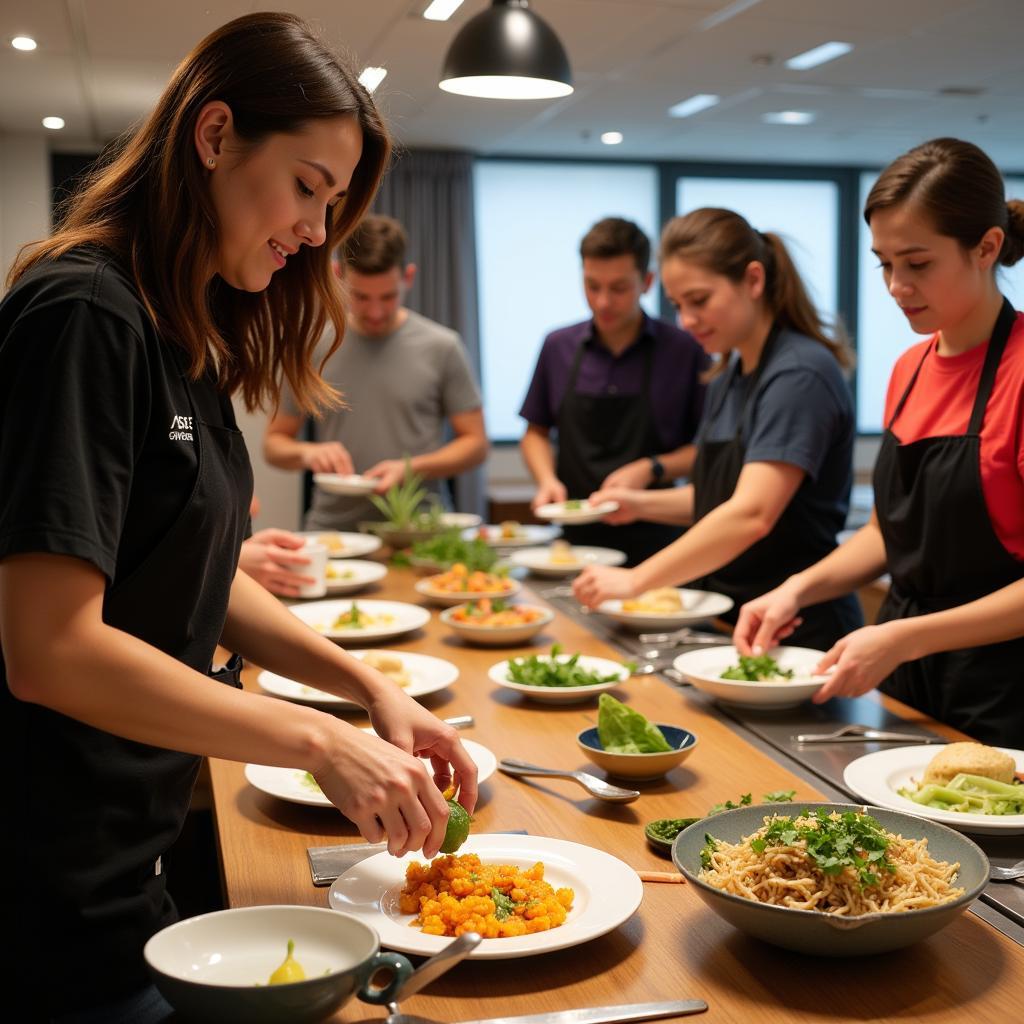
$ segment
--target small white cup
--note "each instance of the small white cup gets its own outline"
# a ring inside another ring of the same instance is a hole
[[[299,596],[305,598],[323,597],[326,593],[326,574],[328,558],[327,546],[315,540],[309,540],[301,550],[309,559],[309,564],[305,566],[297,566],[296,570],[302,575],[315,577],[315,582],[300,585]]]

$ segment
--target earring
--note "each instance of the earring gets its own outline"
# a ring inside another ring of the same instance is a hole
[[[208,166],[212,169],[216,166],[216,160],[212,157],[208,157],[207,162]]]

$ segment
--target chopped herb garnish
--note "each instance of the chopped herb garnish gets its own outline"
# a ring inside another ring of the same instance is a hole
[[[491,897],[495,905],[495,916],[497,920],[501,921],[505,920],[514,913],[516,905],[514,901],[507,895],[495,887],[491,889]]]

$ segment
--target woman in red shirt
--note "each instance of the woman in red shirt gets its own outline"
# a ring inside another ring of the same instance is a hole
[[[1005,199],[1002,177],[990,159],[974,145],[954,139],[937,139],[914,148],[885,169],[868,196],[865,214],[888,289],[915,331],[929,337],[903,354],[894,369],[887,396],[884,435],[874,474],[875,509],[870,522],[833,554],[742,608],[734,636],[742,652],[767,648],[790,633],[800,607],[849,591],[888,570],[893,583],[876,624],[850,633],[825,654],[818,671],[834,670],[814,700],[861,695],[875,686],[982,741],[1017,745],[1024,732],[1024,333],[1024,319],[1000,293],[995,271],[1024,257],[1024,201]]]

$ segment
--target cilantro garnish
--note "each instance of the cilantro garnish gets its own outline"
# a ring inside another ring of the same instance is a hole
[[[513,914],[515,910],[515,903],[509,896],[502,892],[497,887],[491,888],[491,897],[495,905],[495,916],[497,920],[501,921],[505,920]]]

